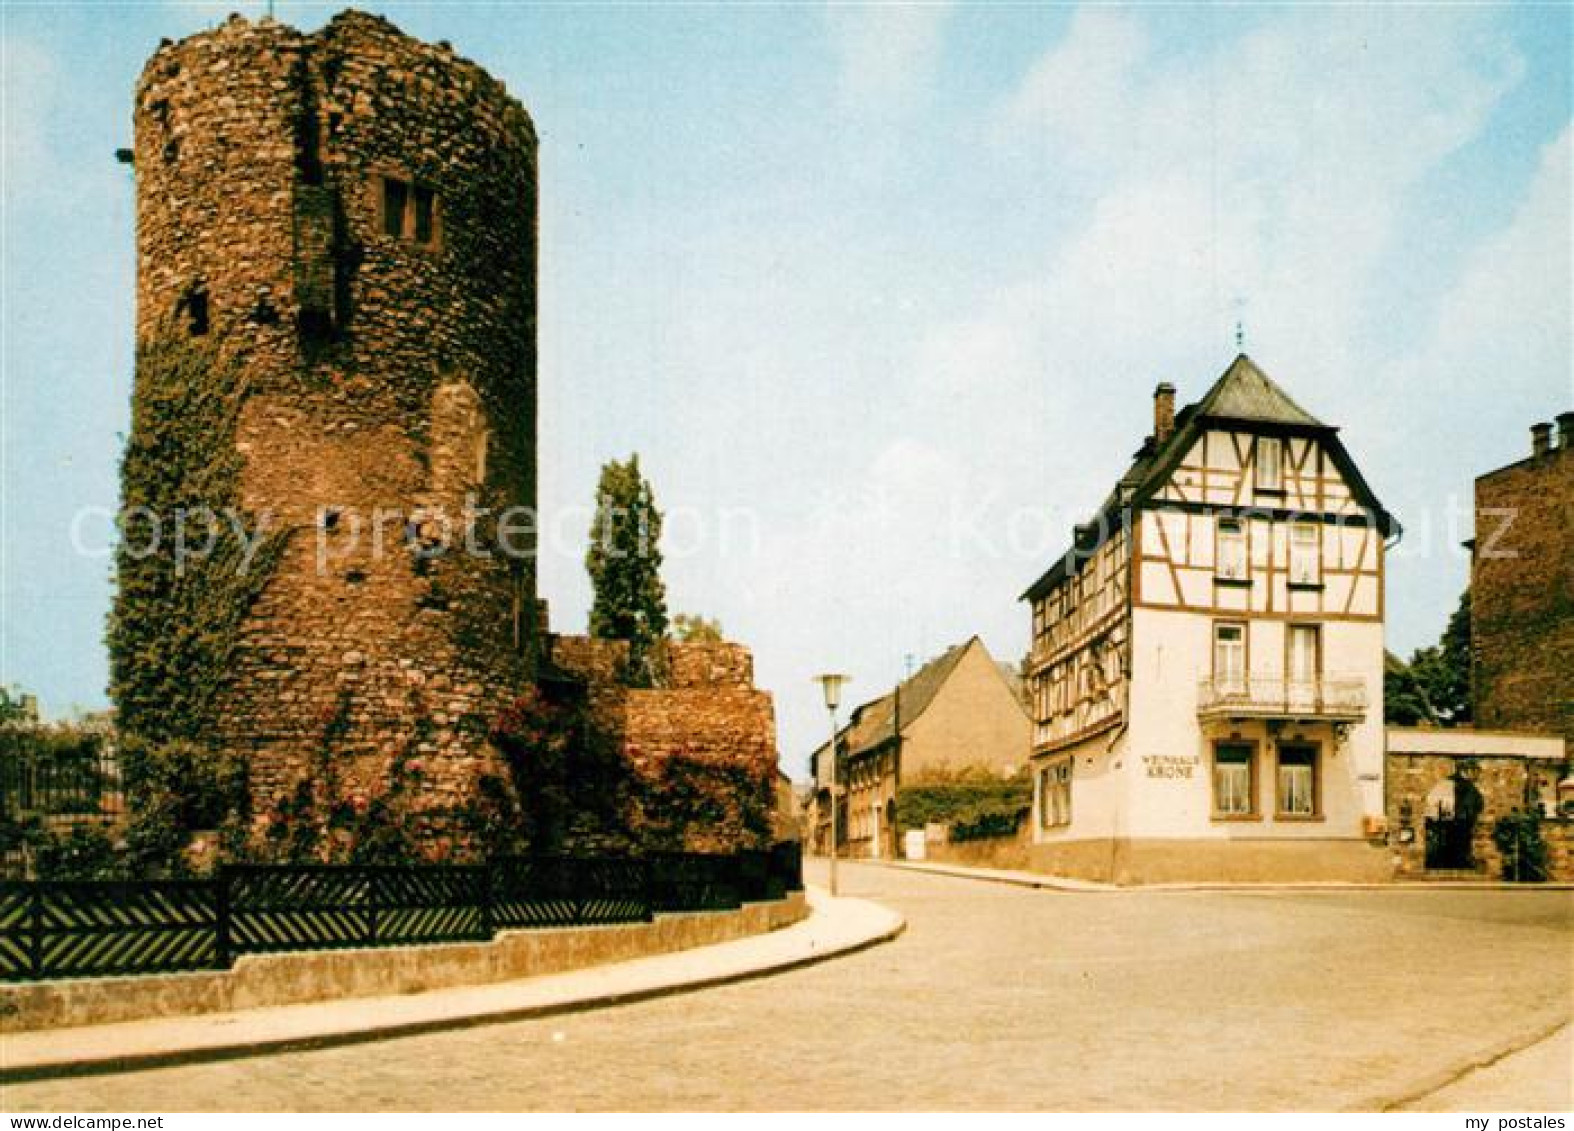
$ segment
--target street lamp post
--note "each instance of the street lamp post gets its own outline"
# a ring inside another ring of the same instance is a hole
[[[838,812],[837,789],[837,736],[836,711],[839,703],[842,686],[850,681],[850,677],[842,674],[824,673],[813,678],[821,684],[825,703],[830,717],[831,739],[828,751],[830,760],[830,835],[829,840],[830,856],[829,889],[833,897],[837,895],[837,879],[838,833],[837,822]]]

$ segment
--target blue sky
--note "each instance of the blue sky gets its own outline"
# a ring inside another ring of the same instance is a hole
[[[668,585],[672,608],[714,616],[756,651],[758,682],[776,694],[784,765],[796,775],[824,725],[811,674],[831,666],[853,673],[858,699],[877,694],[914,662],[978,632],[1001,659],[1022,654],[1029,617],[1015,598],[1061,548],[1068,527],[1097,504],[1149,426],[1152,385],[1167,379],[1194,400],[1232,358],[1237,318],[1252,356],[1344,439],[1408,534],[1390,562],[1389,646],[1404,653],[1435,638],[1465,581],[1472,476],[1527,453],[1527,425],[1574,406],[1570,215],[1570,6],[1114,6],[1024,5],[653,6],[391,3],[370,5],[418,37],[445,40],[501,77],[531,111],[542,139],[541,506],[564,533],[542,560],[543,587],[559,630],[582,630],[589,595],[580,556],[598,465],[637,449],[669,516]],[[133,251],[131,175],[111,155],[129,142],[131,86],[153,47],[260,4],[30,5],[5,1],[3,13],[3,258],[0,360],[0,680],[38,691],[51,711],[104,704],[108,561],[73,548],[73,516],[115,503],[119,436],[129,424]],[[279,2],[279,18],[316,28],[334,7]],[[86,521],[82,540],[102,546],[102,524]]]

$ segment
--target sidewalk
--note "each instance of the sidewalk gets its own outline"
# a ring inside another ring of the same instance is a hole
[[[1548,1037],[1462,1071],[1437,1088],[1407,1099],[1388,1110],[1413,1112],[1520,1111],[1567,1112],[1574,1103],[1574,1026],[1565,1025]]]
[[[939,875],[1039,889],[1081,893],[1116,893],[1210,891],[1330,891],[1353,890],[1430,891],[1489,890],[1520,891],[1574,891],[1574,883],[1514,883],[1499,881],[1440,881],[1408,880],[1374,883],[1327,881],[1280,882],[1212,882],[1166,883],[1124,886],[1018,870],[988,868],[941,862],[860,859],[853,862]]]
[[[715,945],[537,978],[390,997],[358,998],[246,1011],[95,1026],[0,1034],[0,1083],[109,1072],[339,1045],[579,1011],[695,990],[786,971],[846,954],[895,938],[906,926],[899,913],[862,899],[835,898],[812,886],[807,893],[811,914],[802,922],[771,933]]]

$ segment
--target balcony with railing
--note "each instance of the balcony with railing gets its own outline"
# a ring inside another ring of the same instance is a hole
[[[1365,718],[1368,703],[1365,679],[1358,677],[1336,677],[1305,680],[1270,674],[1253,676],[1210,676],[1199,683],[1198,714],[1200,718],[1287,718],[1355,722]]]

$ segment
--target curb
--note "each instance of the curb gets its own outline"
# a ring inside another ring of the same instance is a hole
[[[906,930],[906,918],[880,904],[890,921],[882,930],[820,950],[747,969],[628,990],[572,997],[559,1001],[460,1016],[446,1017],[300,1036],[117,1055],[13,1066],[4,1063],[5,1036],[0,1034],[0,1085],[101,1075],[323,1049],[598,1010],[731,985],[787,973],[860,952],[894,940]],[[673,953],[693,955],[706,948]]]
[[[955,865],[868,859],[853,862],[903,871],[1073,894],[1108,894],[1218,892],[1238,893],[1372,891],[1436,892],[1483,891],[1527,892],[1550,891],[1574,891],[1574,883],[1556,882],[1517,883],[1503,881],[1447,881],[1401,880],[1386,882],[1249,882],[1237,883],[1213,882],[1118,885],[1046,875],[1041,877],[1023,873],[996,872]]]

